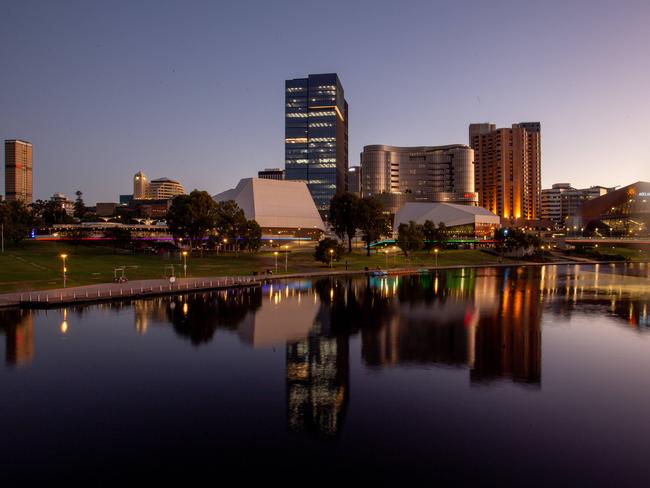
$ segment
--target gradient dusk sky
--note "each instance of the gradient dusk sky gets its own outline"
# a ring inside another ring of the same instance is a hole
[[[429,145],[468,143],[468,123],[490,121],[503,128],[520,121],[542,122],[542,187],[563,181],[581,187],[598,184],[612,186],[650,179],[650,53],[650,1],[367,1],[93,1],[2,0],[0,15],[0,139],[22,138],[34,143],[34,198],[47,198],[59,190],[71,196],[81,188],[89,205],[99,201],[117,201],[118,195],[132,192],[132,175],[142,169],[149,178],[165,176],[180,180],[188,191],[197,187],[217,194],[265,167],[284,167],[284,80],[313,73],[338,72],[350,107],[349,142],[350,165],[357,165],[364,144]]]

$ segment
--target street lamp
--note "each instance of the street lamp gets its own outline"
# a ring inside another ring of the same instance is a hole
[[[182,253],[183,259],[184,277],[186,278],[187,276],[187,272],[186,274],[187,268],[187,264],[186,260],[188,252],[187,251],[183,251]]]
[[[60,256],[63,262],[62,268],[63,276],[63,285],[64,289],[66,287],[67,273],[66,262],[67,254],[61,254]]]
[[[334,251],[333,249],[329,249],[330,259],[330,268],[332,268],[333,255]]]
[[[285,249],[285,273],[287,273],[288,269],[288,245],[286,245],[282,247],[286,248]]]
[[[386,268],[388,268],[388,250],[384,250],[386,263]]]
[[[276,251],[274,252],[275,258],[275,271],[277,275],[278,267],[278,252]]]
[[[438,267],[438,256],[439,250],[436,248],[435,247],[434,251],[436,267]]]
[[[393,255],[394,259],[393,260],[394,266],[396,265],[396,261],[397,247],[395,246],[393,246]]]

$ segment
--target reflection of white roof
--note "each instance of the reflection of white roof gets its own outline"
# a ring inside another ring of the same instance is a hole
[[[500,224],[500,218],[488,210],[481,207],[446,203],[412,202],[406,202],[395,215],[394,228],[396,229],[402,223],[407,223],[412,220],[419,224],[423,224],[427,220],[434,222],[437,226],[440,222],[444,222],[447,227],[479,223],[496,224]]]
[[[214,196],[215,201],[234,200],[244,212],[247,218],[256,220],[259,225],[264,228],[316,228],[324,231],[324,225],[306,184],[298,181],[277,180],[254,178],[247,178],[240,180],[236,188],[228,190]]]

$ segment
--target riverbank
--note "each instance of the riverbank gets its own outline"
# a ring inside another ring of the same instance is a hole
[[[158,296],[204,292],[225,289],[259,286],[264,283],[296,279],[310,279],[337,276],[375,275],[376,270],[328,270],[323,271],[262,276],[231,276],[180,278],[171,283],[166,279],[141,280],[125,283],[109,283],[35,291],[30,291],[0,294],[0,308],[33,308],[42,309],[76,305],[82,305],[108,301],[114,301],[140,299]],[[619,261],[585,261],[565,260],[548,263],[532,262],[514,262],[467,265],[463,264],[440,266],[411,267],[395,268],[385,270],[388,276],[414,274],[425,271],[430,272],[472,268],[533,267],[564,265],[625,264]]]
[[[7,249],[5,253],[0,255],[0,293],[25,293],[59,289],[63,287],[63,279],[61,254],[66,254],[66,286],[73,287],[105,284],[112,284],[114,276],[124,274],[131,283],[146,280],[163,280],[172,275],[208,280],[215,277],[250,276],[257,274],[303,275],[307,273],[328,273],[338,271],[362,272],[366,269],[393,269],[455,266],[500,265],[499,257],[479,250],[444,250],[437,255],[423,251],[413,253],[407,258],[396,248],[392,247],[366,256],[364,250],[356,249],[350,254],[345,254],[329,268],[327,264],[316,262],[313,257],[313,245],[265,248],[258,253],[218,254],[188,256],[186,270],[181,256],[171,254],[155,255],[135,254],[103,245],[81,246],[75,248],[64,242],[40,242],[28,241],[22,247]],[[630,256],[639,261],[650,260],[650,253],[637,251]],[[581,261],[585,258],[549,257],[554,260],[563,259]],[[505,258],[501,263],[515,265],[519,261]],[[613,249],[607,249],[611,252],[619,252]]]

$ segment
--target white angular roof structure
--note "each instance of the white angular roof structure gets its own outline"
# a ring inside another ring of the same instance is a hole
[[[306,183],[298,181],[277,180],[254,178],[241,179],[236,188],[218,194],[213,197],[215,201],[234,200],[244,212],[247,219],[254,219],[263,228],[296,228],[325,230],[325,226],[315,205]]]
[[[402,223],[407,223],[412,220],[419,224],[423,224],[427,219],[438,225],[441,221],[448,227],[464,225],[473,225],[477,223],[492,224],[500,225],[500,218],[488,210],[481,207],[446,203],[414,202],[406,202],[395,215],[394,224],[394,230]]]

